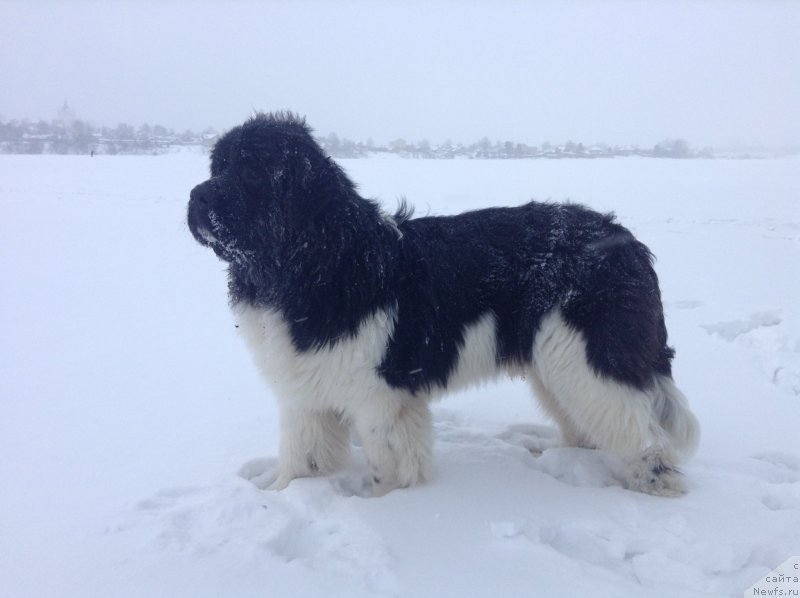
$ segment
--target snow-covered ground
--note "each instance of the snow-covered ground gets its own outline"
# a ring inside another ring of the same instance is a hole
[[[535,456],[525,447],[556,433],[519,381],[484,387],[444,400],[435,407],[435,478],[425,485],[374,499],[358,498],[348,490],[366,469],[358,449],[348,470],[333,478],[297,480],[281,493],[263,492],[245,479],[277,454],[276,405],[259,378],[227,312],[224,265],[192,240],[184,221],[188,190],[207,176],[206,157],[188,153],[153,157],[0,156],[0,595],[12,597],[207,596],[665,596],[738,595],[800,548],[800,160],[730,161],[607,160],[585,161],[343,161],[365,195],[376,196],[391,210],[402,193],[423,213],[444,214],[487,205],[519,204],[529,198],[579,201],[602,210],[613,210],[657,255],[671,341],[676,347],[675,377],[703,424],[699,453],[685,467],[690,493],[674,500],[627,492],[619,485],[619,464],[607,455],[579,449],[551,449]]]

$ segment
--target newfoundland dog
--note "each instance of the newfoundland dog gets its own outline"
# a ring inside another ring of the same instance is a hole
[[[303,119],[289,113],[259,114],[222,136],[211,153],[210,178],[191,190],[187,222],[195,238],[228,264],[230,304],[259,369],[278,396],[281,422],[279,458],[271,488],[284,489],[293,478],[331,473],[348,460],[351,430],[359,437],[370,466],[369,491],[375,495],[419,483],[430,475],[432,446],[431,401],[448,392],[507,374],[527,378],[539,402],[560,427],[563,445],[601,449],[617,455],[626,463],[627,488],[656,495],[677,495],[684,489],[676,463],[693,452],[698,438],[698,423],[671,377],[672,359],[651,252],[610,215],[600,214],[578,205],[532,202],[521,206],[483,209],[453,216],[412,218],[405,204],[391,217],[373,201],[360,196],[346,174],[316,143]]]

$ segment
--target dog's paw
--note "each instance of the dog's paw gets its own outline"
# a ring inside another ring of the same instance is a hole
[[[662,455],[655,453],[647,453],[638,461],[630,465],[628,469],[628,479],[627,488],[631,490],[657,496],[674,497],[682,495],[686,492],[683,475],[679,470],[664,460]]]
[[[393,479],[389,480],[376,478],[374,475],[368,477],[368,481],[371,480],[371,486],[372,496],[377,497],[381,497],[396,489],[408,487],[414,485],[411,481],[404,484],[399,483]]]
[[[279,473],[272,483],[265,489],[273,491],[278,491],[286,489],[295,477]]]
[[[337,477],[331,480],[331,485],[334,491],[341,496],[367,498],[374,497],[372,475],[349,474]]]
[[[280,479],[279,472],[279,466],[277,458],[257,458],[244,463],[240,468],[238,472],[239,477],[249,481],[258,488],[263,490],[268,489],[279,490],[285,488],[291,480],[287,480],[281,487],[276,487]]]

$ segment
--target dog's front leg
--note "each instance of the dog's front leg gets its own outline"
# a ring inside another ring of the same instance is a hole
[[[286,488],[292,479],[330,473],[341,469],[347,461],[350,446],[349,429],[339,413],[329,410],[320,411],[298,408],[282,405],[280,413],[281,423],[281,434],[277,478],[269,488],[279,490]]]
[[[427,403],[422,399],[402,400],[392,397],[382,399],[371,397],[368,405],[364,405],[355,413],[351,414],[370,466],[373,495],[381,496],[396,488],[414,485],[429,477],[431,465],[432,437],[431,413]]]

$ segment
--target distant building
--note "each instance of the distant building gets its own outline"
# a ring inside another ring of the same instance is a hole
[[[68,105],[67,101],[65,101],[62,106],[57,112],[55,120],[66,129],[70,129],[77,118],[75,111]]]

